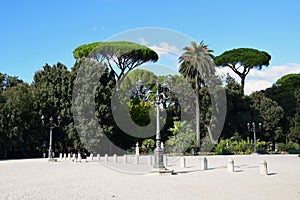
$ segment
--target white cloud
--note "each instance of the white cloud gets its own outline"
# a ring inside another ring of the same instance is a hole
[[[139,38],[139,43],[147,46],[156,52],[159,56],[159,57],[164,56],[165,56],[169,59],[175,60],[174,59],[178,60],[178,58],[181,54],[181,53],[176,46],[170,45],[169,43],[165,42],[160,42],[158,45],[154,44],[152,46],[148,45],[150,43],[143,38]]]
[[[143,38],[139,38],[139,42],[141,45],[145,45],[145,46],[149,43]]]
[[[159,54],[159,56],[167,54],[172,54],[174,57],[175,55],[177,60],[178,58],[181,54],[181,53],[177,48],[176,46],[173,46],[169,44],[166,42],[162,42],[160,43],[158,44],[160,45],[155,45],[148,47],[150,48],[155,51],[155,52]]]
[[[246,81],[244,90],[245,94],[249,95],[250,94],[255,91],[260,91],[265,89],[271,87],[273,83],[270,82],[266,80],[249,80],[247,81]]]
[[[95,26],[91,29],[96,32],[102,30],[104,30],[104,27],[102,26]]]
[[[250,94],[255,91],[260,91],[272,86],[278,79],[287,74],[296,73],[300,73],[300,64],[294,63],[288,63],[287,65],[281,66],[272,66],[265,68],[261,69],[263,70],[252,69],[249,73],[246,78],[245,85],[245,94],[249,95]],[[240,82],[240,77],[235,74],[230,68],[226,67],[225,68],[221,68],[217,70],[218,74],[226,74],[228,73],[239,82]]]

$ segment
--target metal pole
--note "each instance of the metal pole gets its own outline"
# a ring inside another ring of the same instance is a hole
[[[154,168],[159,169],[166,169],[164,168],[163,157],[163,151],[161,147],[161,141],[160,128],[160,124],[159,120],[160,116],[159,110],[160,100],[158,84],[157,82],[156,102],[157,114],[156,118],[157,122],[156,140],[156,147],[154,151],[155,156],[154,167]]]
[[[254,153],[257,153],[256,142],[256,131],[254,127],[253,131],[254,135]]]
[[[49,149],[49,153],[48,158],[53,158],[52,151],[52,127],[50,127],[50,136]]]

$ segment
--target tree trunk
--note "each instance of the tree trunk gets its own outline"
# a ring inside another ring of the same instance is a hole
[[[199,152],[200,150],[200,115],[199,98],[199,87],[198,78],[198,74],[197,72],[195,79],[195,99],[196,103],[195,101],[196,109],[196,145],[198,149]]]
[[[217,142],[214,138],[214,137],[213,133],[211,129],[212,119],[210,120],[210,124],[206,126],[209,134],[210,139],[212,143],[213,144],[217,144]]]
[[[245,81],[246,76],[240,76],[241,80],[241,86],[242,92],[241,90],[242,94],[243,95],[244,95],[244,91]]]

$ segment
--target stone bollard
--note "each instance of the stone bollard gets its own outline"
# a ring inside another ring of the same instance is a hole
[[[117,155],[115,153],[113,156],[113,162],[116,163],[117,163]]]
[[[78,162],[81,162],[82,158],[80,153],[78,153]]]
[[[68,154],[64,153],[63,159],[66,160],[67,155]]]
[[[153,165],[152,162],[152,156],[150,154],[148,157],[148,165],[152,166]]]
[[[139,164],[139,155],[135,155],[135,159],[134,157],[135,161],[135,164]]]
[[[169,166],[168,165],[168,159],[167,155],[164,155],[163,158],[163,162],[165,167]]]
[[[180,167],[182,168],[186,168],[186,161],[185,157],[181,157],[180,162]]]
[[[104,159],[105,162],[108,162],[108,156],[109,155],[105,154]]]
[[[100,161],[100,154],[97,154],[97,160]]]
[[[127,155],[126,153],[123,157],[123,164],[126,164],[127,162]]]
[[[202,160],[202,170],[207,170],[208,168],[208,164],[207,159],[205,156]]]
[[[84,153],[85,157],[85,162],[88,162],[88,157],[87,153]]]
[[[68,153],[68,160],[71,160],[71,153]]]
[[[75,152],[72,156],[72,160],[73,162],[76,161],[76,156]]]
[[[260,163],[260,175],[268,175],[267,164],[268,163],[264,160],[261,160]]]
[[[59,159],[62,160],[63,158],[63,154],[61,152],[59,155]]]
[[[139,143],[137,141],[136,146],[135,150],[137,156],[138,155],[139,156],[140,155],[139,152]]]
[[[93,153],[90,154],[90,158],[92,161],[94,156]]]
[[[234,172],[234,163],[233,159],[229,159],[227,163],[227,166],[228,172]]]

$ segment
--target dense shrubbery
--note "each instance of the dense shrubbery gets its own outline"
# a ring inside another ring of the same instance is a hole
[[[248,140],[239,140],[225,139],[221,139],[218,144],[214,147],[213,152],[220,155],[237,154],[251,154],[253,151],[254,143],[253,145],[253,140],[249,138],[246,139]],[[268,142],[257,140],[257,153],[262,154],[268,154],[269,152],[282,153],[287,153],[285,152],[291,153],[298,154],[300,149],[300,145],[298,143],[292,142],[288,142],[287,144],[281,143],[279,143],[275,145],[275,149],[273,149],[273,144],[270,142]]]

